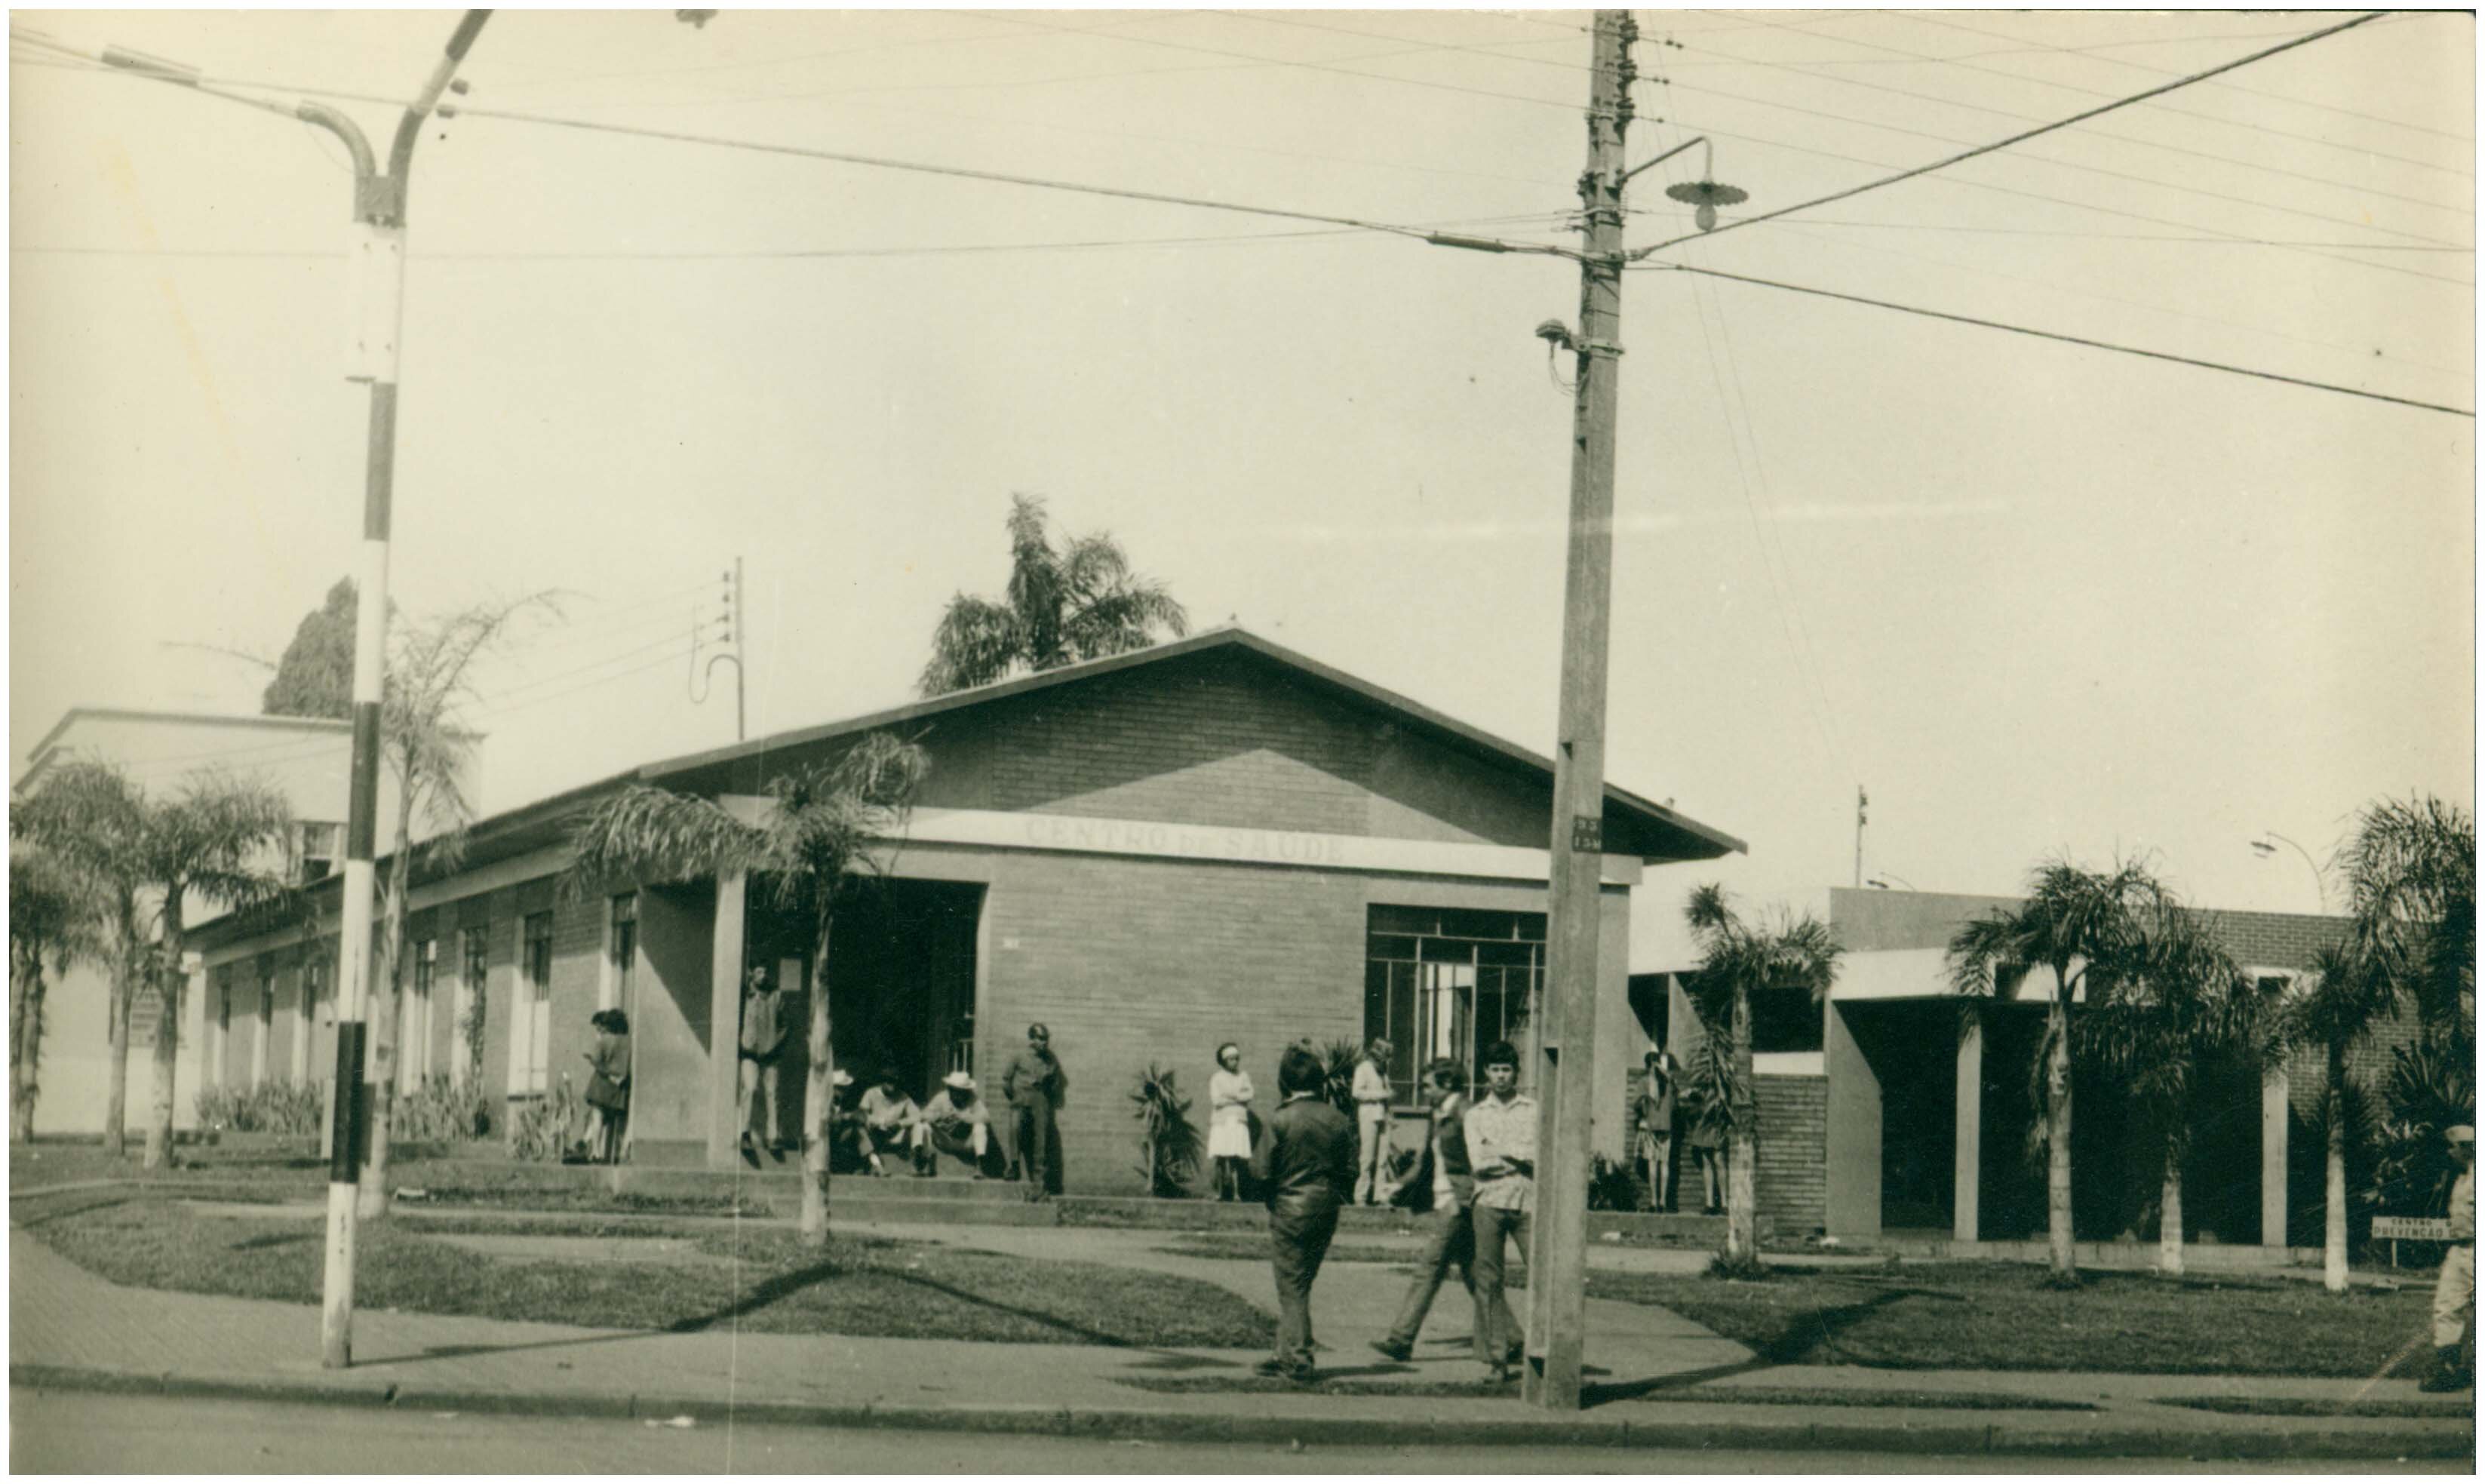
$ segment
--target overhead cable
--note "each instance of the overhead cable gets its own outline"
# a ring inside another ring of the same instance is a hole
[[[2472,419],[2474,410],[2190,357],[1813,287],[1675,262],[1642,265],[1636,270],[1688,273],[1843,301],[1933,318],[2189,366]]]
[[[1771,211],[1720,224],[1708,236],[1858,195],[1952,166],[2140,102],[2382,18],[2387,13],[2368,13],[2201,71],[2029,130],[1869,182]],[[1625,259],[1635,261],[1671,246],[1705,235],[1697,232],[1627,253]]]

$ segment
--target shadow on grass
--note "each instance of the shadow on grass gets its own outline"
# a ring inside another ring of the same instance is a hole
[[[1582,1407],[1637,1399],[1777,1367],[1802,1363],[1816,1346],[1834,1347],[1838,1333],[1891,1304],[1911,1296],[1960,1302],[1958,1296],[1926,1289],[1893,1286],[1856,1303],[1821,1307],[1795,1317],[1776,1335],[1755,1349],[1751,1360],[1626,1382],[1585,1385],[1582,1388]]]

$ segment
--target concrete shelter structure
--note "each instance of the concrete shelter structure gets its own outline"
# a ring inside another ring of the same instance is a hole
[[[919,1098],[952,1069],[990,1079],[1036,1020],[1049,1024],[1071,1085],[1060,1119],[1070,1190],[1118,1193],[1141,1188],[1128,1090],[1151,1063],[1180,1071],[1201,1123],[1215,1046],[1232,1038],[1264,1089],[1286,1044],[1387,1034],[1399,1049],[1389,1072],[1410,1115],[1421,1061],[1526,1034],[1526,1006],[1543,977],[1550,760],[1236,627],[639,768],[478,822],[454,871],[417,870],[411,906],[408,992],[435,1004],[406,1059],[480,1083],[489,1103],[511,1117],[567,1078],[582,1085],[590,1012],[618,1004],[634,1026],[633,1158],[724,1168],[737,1161],[739,987],[747,965],[772,963],[796,1000],[831,995],[837,1062],[863,1077],[885,1069]],[[824,986],[810,982],[811,924],[757,879],[570,883],[570,830],[604,797],[640,783],[762,811],[770,782],[884,729],[919,742],[933,761],[908,828],[880,849],[881,883],[838,912]],[[1626,790],[1607,787],[1596,1146],[1620,1155],[1625,1068],[1636,1048],[1625,984],[1629,894],[1649,866],[1719,857],[1742,842]],[[205,999],[245,1003],[287,975],[302,940],[218,923],[197,931]],[[799,1035],[786,1086],[801,1087]],[[335,886],[317,903],[333,922]]]

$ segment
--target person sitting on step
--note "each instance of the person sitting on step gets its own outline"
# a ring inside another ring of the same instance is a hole
[[[873,1174],[885,1177],[888,1172],[881,1158],[883,1151],[911,1152],[922,1113],[914,1100],[899,1087],[895,1073],[885,1069],[862,1096],[860,1111],[866,1139],[865,1150]]]
[[[944,1077],[942,1089],[923,1106],[914,1129],[914,1151],[918,1175],[929,1177],[937,1172],[937,1155],[942,1151],[970,1163],[976,1179],[984,1179],[990,1134],[988,1110],[970,1074],[955,1069]]]

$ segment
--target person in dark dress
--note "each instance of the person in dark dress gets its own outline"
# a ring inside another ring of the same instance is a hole
[[[1325,1068],[1318,1056],[1298,1045],[1286,1051],[1279,1067],[1280,1106],[1265,1120],[1250,1161],[1250,1172],[1268,1194],[1273,1275],[1280,1316],[1274,1356],[1258,1367],[1260,1373],[1306,1383],[1314,1377],[1310,1293],[1356,1178],[1358,1140],[1354,1126],[1324,1099]]]
[[[584,1054],[591,1068],[585,1098],[593,1113],[590,1158],[605,1164],[617,1164],[628,1110],[631,1057],[627,1017],[620,1009],[614,1008],[597,1012],[589,1021],[598,1032],[594,1046]]]

